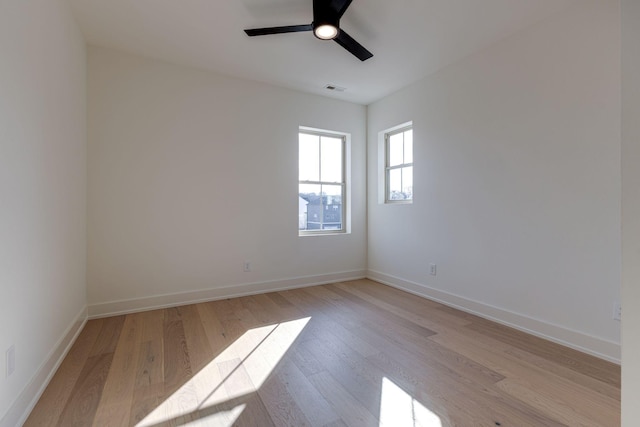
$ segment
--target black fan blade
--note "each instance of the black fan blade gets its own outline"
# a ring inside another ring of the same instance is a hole
[[[337,15],[337,18],[340,19],[350,5],[352,1],[353,0],[332,0],[330,5],[331,9],[335,11]]]
[[[258,36],[276,34],[286,33],[303,32],[312,30],[312,24],[306,25],[300,25],[286,26],[274,27],[251,29],[244,29],[245,33],[249,36]]]
[[[362,61],[364,61],[372,57],[374,55],[370,52],[350,36],[344,31],[345,30],[340,29],[338,35],[333,40],[335,41],[355,56]]]

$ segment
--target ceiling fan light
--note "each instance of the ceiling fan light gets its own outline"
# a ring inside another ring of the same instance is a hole
[[[317,38],[324,40],[330,40],[336,37],[338,33],[338,29],[336,26],[328,24],[322,24],[314,28],[314,33]]]

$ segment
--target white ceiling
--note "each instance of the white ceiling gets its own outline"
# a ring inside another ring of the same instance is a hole
[[[363,63],[332,41],[320,41],[310,33],[283,34],[250,38],[242,30],[248,28],[312,23],[312,0],[68,0],[89,44],[113,48],[177,63],[308,92],[325,95],[363,104],[368,104],[524,28],[563,10],[577,0],[354,0],[341,21],[341,27],[375,55]],[[328,83],[348,88],[342,93],[327,91],[324,87]]]

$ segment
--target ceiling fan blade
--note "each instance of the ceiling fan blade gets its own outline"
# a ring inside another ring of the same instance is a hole
[[[350,5],[352,1],[353,0],[331,0],[331,4],[330,5],[331,9],[335,11],[337,14],[337,18],[340,19]]]
[[[364,61],[372,57],[374,55],[370,52],[350,36],[344,31],[345,30],[340,29],[338,34],[333,40],[335,41],[355,56],[362,61]]]
[[[286,26],[274,27],[251,29],[244,29],[245,33],[249,36],[258,36],[276,34],[289,33],[311,31],[312,27],[311,23],[306,25],[298,25]]]

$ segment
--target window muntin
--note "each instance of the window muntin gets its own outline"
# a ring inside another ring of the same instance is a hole
[[[299,235],[344,232],[346,228],[345,216],[346,210],[345,154],[346,136],[320,132],[301,130],[299,134]]]
[[[413,131],[411,126],[389,132],[385,134],[385,203],[412,202],[413,196]]]

